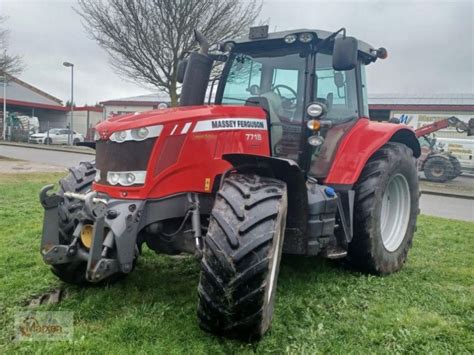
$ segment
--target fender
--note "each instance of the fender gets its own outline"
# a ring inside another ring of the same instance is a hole
[[[308,200],[305,175],[296,162],[289,159],[249,154],[223,154],[222,159],[227,161],[238,171],[258,170],[270,177],[274,177],[287,183],[288,196],[287,233],[296,236],[303,236],[306,230],[308,215]]]
[[[418,158],[422,152],[419,143],[413,130],[407,126],[388,123],[383,123],[371,121],[367,118],[361,118],[343,139],[338,148],[334,161],[324,182],[325,184],[336,185],[353,185],[358,179],[364,167],[371,156],[387,142],[397,142],[402,143],[411,148],[415,157]]]

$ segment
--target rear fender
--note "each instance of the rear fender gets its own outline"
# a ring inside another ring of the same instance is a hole
[[[334,161],[325,180],[325,184],[351,186],[357,181],[366,163],[375,152],[388,142],[396,142],[404,144],[411,148],[415,157],[418,158],[422,152],[419,143],[413,130],[407,126],[388,123],[383,123],[370,121],[366,118],[358,119],[358,121],[347,135],[343,139],[335,156]]]
[[[230,163],[238,172],[247,172],[251,171],[281,180],[287,184],[288,198],[287,232],[290,230],[298,235],[303,235],[306,229],[308,214],[308,200],[306,183],[304,174],[297,164],[293,160],[265,156],[246,154],[226,154],[221,157]]]

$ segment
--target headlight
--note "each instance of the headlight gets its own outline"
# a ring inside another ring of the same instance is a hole
[[[127,171],[123,172],[107,172],[107,180],[109,184],[113,185],[130,186],[136,184],[144,184],[146,177],[146,171]]]
[[[290,44],[294,43],[296,41],[297,37],[296,35],[292,34],[285,36],[284,39],[285,43]]]
[[[314,36],[313,35],[312,33],[301,33],[298,38],[300,42],[304,43],[308,43],[312,41]]]
[[[324,138],[321,136],[317,135],[313,135],[308,138],[308,142],[311,146],[315,146],[316,147],[322,145],[324,142]]]
[[[127,132],[125,131],[117,131],[111,136],[111,140],[115,140],[116,142],[120,143],[126,140],[127,136]]]
[[[320,103],[311,103],[307,108],[307,114],[312,117],[317,118],[321,116],[325,113],[326,109],[324,105]]]
[[[156,126],[151,126],[138,128],[129,130],[115,132],[110,136],[110,140],[119,143],[126,141],[140,141],[154,137],[158,137],[161,133],[163,126],[161,125],[154,125]]]
[[[149,133],[148,129],[145,127],[141,127],[143,128],[135,129],[131,130],[131,136],[136,140],[142,140],[146,139]]]

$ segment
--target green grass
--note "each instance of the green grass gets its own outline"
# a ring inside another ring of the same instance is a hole
[[[61,174],[21,174],[0,176],[0,352],[34,352],[147,353],[283,353],[385,353],[389,352],[436,353],[474,353],[474,244],[472,236],[474,223],[420,216],[413,248],[407,264],[401,272],[387,277],[375,277],[347,270],[337,264],[316,258],[283,257],[273,328],[259,343],[249,344],[214,337],[201,331],[196,322],[196,289],[199,273],[198,265],[193,258],[175,259],[146,250],[135,271],[123,281],[113,286],[80,288],[62,285],[49,271],[39,255],[42,210],[38,202],[39,187],[58,179]],[[29,299],[59,286],[66,288],[68,295],[59,305],[41,305],[38,310],[63,310],[74,311],[75,332],[73,342],[13,342],[13,318],[16,311],[25,309]]]

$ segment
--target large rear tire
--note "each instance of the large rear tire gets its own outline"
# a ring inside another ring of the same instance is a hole
[[[69,169],[69,174],[59,181],[59,186],[58,195],[63,196],[65,192],[85,193],[90,191],[96,173],[95,162],[82,162],[79,166]],[[83,202],[75,199],[64,198],[63,203],[59,205],[58,211],[59,215],[59,239],[61,244],[68,245],[72,242],[72,236],[75,226],[75,220],[78,213],[83,208]],[[85,277],[86,265],[86,261],[78,261],[74,263],[53,265],[51,268],[52,271],[58,278],[67,283],[74,284],[83,284],[87,282]]]
[[[348,259],[355,267],[374,274],[389,274],[400,270],[407,259],[407,255],[412,243],[413,236],[416,229],[416,221],[418,213],[418,201],[419,197],[416,161],[410,148],[400,143],[387,143],[370,158],[362,172],[360,177],[355,186],[354,233],[353,239],[349,245]]]
[[[272,318],[286,221],[287,205],[287,197],[286,184],[279,180],[251,175],[233,174],[226,178],[217,195],[211,216],[208,232],[205,239],[198,293],[199,297],[198,312],[200,328],[218,335],[248,340],[258,339],[269,329]]]

